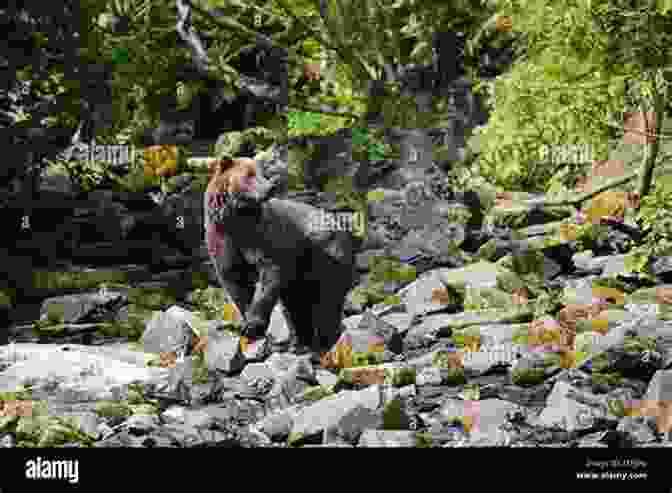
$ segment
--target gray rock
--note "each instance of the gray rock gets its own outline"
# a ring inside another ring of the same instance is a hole
[[[205,354],[205,361],[207,366],[210,371],[221,371],[227,373],[234,373],[244,367],[245,359],[240,346],[240,337],[229,335],[223,332],[214,331],[209,333]]]
[[[374,385],[360,391],[343,391],[332,397],[323,399],[301,410],[296,417],[292,429],[292,434],[300,434],[307,437],[337,426],[341,419],[354,409],[360,407],[375,411],[379,409],[383,403],[379,385]]]
[[[336,384],[338,380],[338,376],[331,372],[322,369],[318,369],[315,373],[315,377],[319,385],[324,386],[328,386]]]
[[[123,426],[130,433],[137,435],[146,434],[157,428],[160,424],[158,416],[142,414],[133,415],[126,419]]]
[[[210,414],[202,410],[190,410],[180,406],[172,406],[161,414],[161,417],[168,423],[186,424],[189,426],[196,428],[207,428],[215,422],[215,418]]]
[[[643,444],[653,442],[656,438],[651,425],[651,419],[643,416],[624,416],[617,425],[617,431],[627,432],[637,444]]]
[[[361,406],[356,406],[341,417],[335,426],[325,431],[324,442],[326,444],[340,441],[341,440],[352,444],[356,443],[365,429],[374,429],[381,426],[382,422],[381,414],[377,411]]]
[[[607,414],[606,403],[602,403],[599,398],[589,393],[581,391],[562,381],[557,381],[547,400],[546,406],[538,418],[538,425],[550,428],[558,427],[569,432],[591,428],[594,423],[595,418],[604,418]]]
[[[174,306],[163,312],[157,312],[147,324],[146,329],[142,336],[141,340],[144,350],[151,353],[176,352],[186,349],[188,343],[191,338],[192,331],[191,327],[193,314],[176,306]]]
[[[99,429],[98,416],[93,412],[74,412],[70,413],[64,413],[63,416],[72,417],[82,432],[95,439],[99,438]]]
[[[366,429],[361,436],[358,445],[360,447],[415,447],[417,442],[416,436],[416,432],[403,430],[386,430]]]
[[[109,317],[111,312],[125,302],[128,299],[121,293],[114,292],[110,291],[105,293],[86,293],[47,298],[42,304],[40,311],[40,320],[46,320],[48,314],[61,315],[64,323],[71,323],[75,324],[84,321],[91,322],[105,320],[105,314]]]
[[[285,315],[284,309],[279,302],[274,308],[271,314],[267,335],[272,339],[274,343],[284,343],[290,340],[293,332]]]
[[[438,272],[434,271],[430,271],[409,285],[399,291],[398,294],[406,308],[407,313],[413,316],[418,315],[423,315],[437,311],[446,308],[444,304],[438,302],[432,301],[432,294],[434,289],[444,289],[444,284],[442,283]]]
[[[277,440],[286,438],[290,433],[294,425],[294,421],[298,413],[298,408],[293,406],[289,408],[270,414],[258,423],[258,428],[272,440]]]

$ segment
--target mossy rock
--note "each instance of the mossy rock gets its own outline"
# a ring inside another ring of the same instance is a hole
[[[147,321],[151,320],[155,311],[139,304],[130,304],[125,307],[122,315],[109,326],[100,330],[105,335],[111,337],[125,337],[131,340],[136,340],[140,338],[144,332],[146,328]]]
[[[143,403],[141,404],[133,405],[129,405],[128,407],[133,415],[159,415],[159,409],[155,406],[151,404],[147,403]]]
[[[593,373],[590,378],[592,384],[600,386],[617,386],[622,385],[623,381],[623,377],[619,374],[615,372],[611,372],[609,373]]]
[[[96,403],[95,412],[101,417],[107,417],[124,418],[129,417],[132,413],[132,411],[126,403],[113,401],[100,401]]]
[[[416,440],[416,448],[431,448],[433,444],[433,439],[431,434],[427,433],[422,433],[418,432],[415,436]]]
[[[104,270],[97,269],[89,271],[72,272],[37,270],[32,273],[32,285],[34,289],[41,290],[70,289],[97,289],[101,283],[118,284],[125,284],[129,281],[127,273],[117,270]]]
[[[129,302],[140,306],[146,308],[157,310],[161,310],[166,309],[177,303],[177,293],[174,288],[166,287],[138,287],[129,289],[128,296]]]
[[[335,389],[333,385],[321,385],[308,388],[303,393],[300,400],[307,402],[315,402],[327,397],[331,396],[335,394]]]
[[[442,382],[446,385],[452,386],[463,385],[467,383],[467,379],[463,368],[451,368],[447,369],[441,369],[441,376]]]
[[[512,371],[511,376],[512,383],[519,386],[526,387],[534,386],[543,383],[546,377],[546,371],[542,368],[529,368],[525,369],[517,369]]]

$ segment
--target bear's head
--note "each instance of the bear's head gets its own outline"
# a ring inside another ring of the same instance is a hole
[[[245,158],[238,158],[236,159],[214,160],[209,165],[210,178],[208,188],[208,192],[213,193],[241,193],[254,191],[257,177],[257,164],[253,159]]]

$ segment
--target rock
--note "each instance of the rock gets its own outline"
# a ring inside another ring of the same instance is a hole
[[[479,334],[481,338],[481,346],[498,346],[503,344],[512,343],[514,335],[522,328],[526,327],[529,324],[493,324],[489,325],[484,325],[479,328]]]
[[[407,332],[410,326],[413,319],[412,315],[405,313],[388,313],[380,317],[383,321],[395,327],[399,333],[403,333]]]
[[[291,338],[292,334],[292,330],[285,316],[284,309],[280,303],[277,303],[272,312],[267,333],[268,337],[275,343],[280,343],[280,344],[288,342]]]
[[[416,432],[403,430],[386,430],[366,429],[361,436],[358,445],[360,447],[416,447],[417,441]]]
[[[368,428],[378,428],[382,423],[382,419],[379,412],[363,406],[356,406],[343,415],[333,427],[326,429],[324,439],[325,444],[336,442],[341,440],[347,443],[355,444],[360,437],[363,431]]]
[[[626,255],[613,255],[608,257],[604,265],[602,273],[602,277],[616,277],[617,275],[626,273],[625,261]]]
[[[174,306],[163,312],[159,312],[147,323],[147,327],[142,336],[141,341],[146,352],[156,353],[175,352],[186,349],[192,335],[192,328],[194,321],[193,314],[176,306]]]
[[[111,318],[111,313],[121,305],[128,301],[123,294],[114,292],[108,292],[102,293],[99,292],[95,293],[87,293],[47,298],[42,304],[40,311],[40,320],[46,320],[50,314],[56,321],[56,316],[63,323],[70,323],[75,324],[85,322],[95,322],[105,320]]]
[[[326,370],[318,369],[315,375],[317,381],[320,386],[326,386],[335,385],[338,380],[338,376],[333,373]]]
[[[208,341],[205,353],[205,361],[207,366],[210,371],[221,371],[227,373],[234,373],[243,368],[245,363],[245,359],[240,346],[240,337],[231,335],[215,330],[208,333]]]
[[[652,377],[643,399],[648,400],[653,400],[661,402],[664,401],[672,401],[672,370],[658,370]]]
[[[160,424],[158,416],[152,415],[139,414],[130,416],[124,423],[123,426],[128,432],[135,436],[147,434],[157,428]]]
[[[596,396],[581,391],[562,381],[557,381],[547,400],[546,406],[538,418],[538,425],[548,427],[558,427],[569,432],[591,428],[594,424],[596,418],[603,418],[607,416],[606,407]],[[582,403],[575,399],[580,397]],[[590,402],[589,406],[583,402]]]
[[[18,386],[28,382],[35,382],[36,389],[48,383],[56,388],[49,392],[67,402],[80,402],[96,400],[116,399],[124,389],[133,382],[161,384],[165,383],[169,375],[167,370],[160,368],[149,368],[127,363],[117,359],[110,355],[92,354],[82,346],[70,345],[66,346],[54,345],[26,344],[14,344],[18,361],[0,373],[0,392],[15,391]]]
[[[407,346],[414,347],[420,347],[433,341],[436,337],[441,336],[445,337],[450,336],[452,331],[446,328],[454,321],[455,317],[449,314],[434,314],[427,315],[417,324],[413,324],[405,335],[404,341]]]
[[[437,300],[432,296],[436,290],[445,290],[445,285],[441,281],[439,274],[435,271],[430,271],[398,292],[403,304],[405,305],[407,313],[412,316],[423,315],[441,310],[447,307],[448,304]]]
[[[633,439],[636,444],[643,444],[652,442],[657,440],[652,427],[650,418],[643,416],[624,416],[617,425],[617,431],[626,433]]]
[[[500,399],[484,399],[478,401],[478,406],[474,409],[474,413],[477,414],[477,420],[478,426],[476,426],[478,433],[487,436],[493,436],[497,434],[501,426],[507,423],[509,416],[515,414],[519,409],[519,405]]]
[[[337,426],[341,419],[354,409],[360,407],[376,411],[383,405],[379,386],[372,386],[360,391],[342,391],[334,396],[323,399],[301,410],[296,417],[292,430],[292,435],[307,437]]]
[[[167,423],[185,424],[191,427],[198,428],[207,428],[214,424],[216,420],[210,413],[200,410],[190,410],[180,406],[172,406],[162,413],[161,416]]]
[[[77,424],[80,431],[86,434],[94,439],[98,439],[99,435],[99,429],[98,416],[93,412],[65,412],[62,416],[74,418],[74,420]]]
[[[272,440],[283,440],[290,434],[294,426],[294,422],[299,411],[295,406],[267,415],[258,425],[259,429],[264,433]]]

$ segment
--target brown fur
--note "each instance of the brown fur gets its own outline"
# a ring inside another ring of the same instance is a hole
[[[209,166],[210,176],[210,180],[207,189],[207,193],[223,193],[240,192],[245,178],[256,177],[258,172],[257,164],[253,159],[247,158],[238,158],[231,160],[218,160],[211,162]]]

